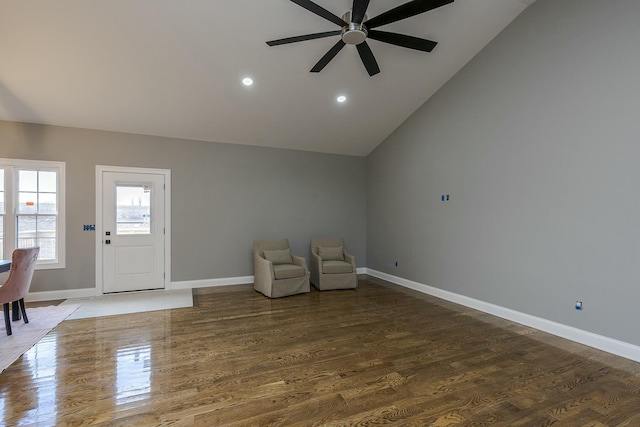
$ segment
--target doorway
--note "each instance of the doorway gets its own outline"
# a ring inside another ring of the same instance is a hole
[[[166,170],[96,166],[96,286],[99,293],[107,293],[161,289],[166,289],[170,279],[169,269],[170,263],[170,194],[169,189],[170,171]]]

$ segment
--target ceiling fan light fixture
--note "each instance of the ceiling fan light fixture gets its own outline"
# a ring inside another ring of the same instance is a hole
[[[351,18],[352,12],[350,11],[342,15],[342,19],[349,24],[343,27],[341,37],[343,42],[347,44],[353,45],[357,45],[363,43],[366,39],[368,35],[368,32],[364,24],[362,23],[351,22]],[[367,19],[366,13],[363,22]]]
[[[342,33],[342,41],[347,44],[353,45],[357,45],[362,43],[366,40],[368,33],[364,25],[354,23],[350,23],[349,26],[344,26]]]

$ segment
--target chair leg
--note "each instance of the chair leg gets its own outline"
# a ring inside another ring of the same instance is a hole
[[[23,320],[24,318],[24,323],[29,323],[29,321],[26,312],[25,303],[23,298],[22,297],[19,301],[20,311],[21,309]]]
[[[5,322],[5,326],[7,335],[12,335],[10,319],[9,314],[9,303],[4,303],[3,306]]]

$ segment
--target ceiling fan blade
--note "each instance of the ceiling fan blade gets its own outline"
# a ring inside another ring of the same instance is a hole
[[[325,9],[309,0],[290,0],[293,2],[315,14],[328,20],[342,27],[348,24],[341,19],[341,18],[337,16]]]
[[[435,9],[453,2],[455,0],[414,0],[383,13],[367,21],[366,25],[369,29],[377,27],[404,19]]]
[[[427,52],[431,52],[437,44],[437,42],[429,40],[406,35],[375,30],[368,30],[368,37],[375,40],[411,49]]]
[[[313,72],[320,72],[339,52],[346,44],[341,40],[339,40],[320,60],[310,71]]]
[[[355,23],[361,24],[364,18],[367,9],[369,4],[369,0],[354,0],[353,2],[351,20]]]
[[[358,52],[365,67],[370,76],[380,73],[380,70],[372,51],[366,41],[365,42],[358,44],[357,47]]]
[[[304,35],[286,38],[275,40],[265,42],[270,46],[274,46],[292,43],[321,38],[337,35],[341,34],[341,30],[332,31],[319,33],[317,33]]]

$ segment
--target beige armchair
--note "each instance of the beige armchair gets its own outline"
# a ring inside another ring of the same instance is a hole
[[[288,239],[272,241],[253,241],[254,272],[254,289],[271,298],[276,298],[310,292],[309,275],[307,270],[305,258],[292,255],[290,251]]]
[[[311,240],[311,283],[319,290],[346,289],[355,289],[357,285],[356,268],[355,257],[347,253],[344,248],[344,240],[341,238],[315,238]]]

